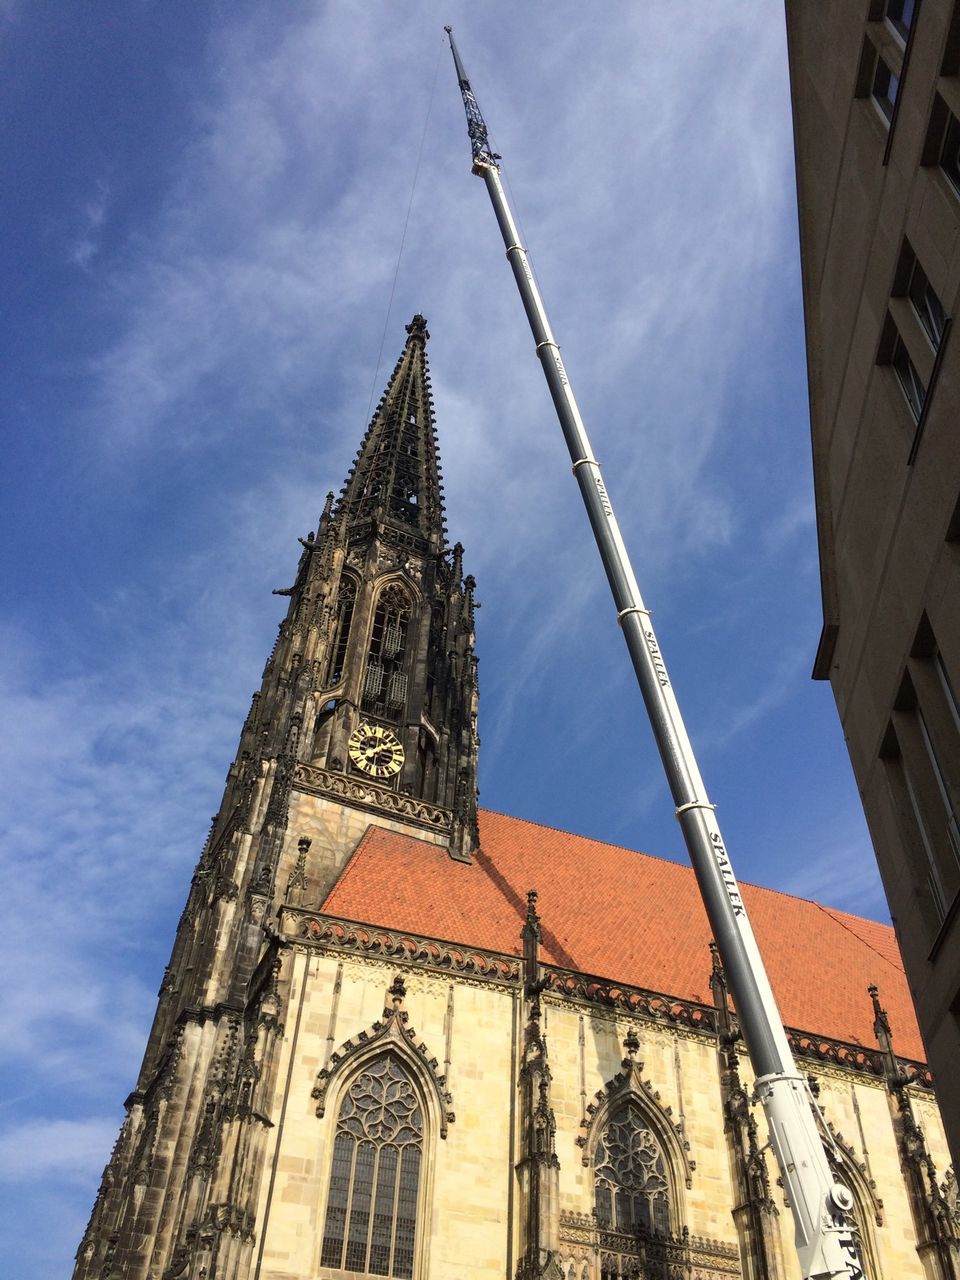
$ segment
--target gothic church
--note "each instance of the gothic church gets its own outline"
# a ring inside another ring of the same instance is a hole
[[[797,1276],[790,1212],[776,1178],[722,971],[690,868],[477,809],[477,697],[473,578],[464,575],[462,546],[448,545],[422,316],[418,315],[338,501],[329,496],[318,529],[304,540],[287,613],[246,720],[219,811],[190,885],[139,1078],[76,1259],[75,1280],[309,1280],[377,1276],[408,1280],[720,1280],[785,1280]],[[872,1280],[959,1280],[960,1219],[954,1178],[892,929],[816,904],[746,885],[743,891],[800,1068],[810,1074],[832,1167],[853,1193],[864,1272]]]

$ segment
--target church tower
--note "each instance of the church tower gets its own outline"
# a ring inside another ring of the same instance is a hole
[[[407,327],[408,338],[337,501],[329,494],[318,527],[305,538],[293,586],[275,593],[289,597],[289,606],[244,726],[220,806],[191,883],[141,1071],[78,1256],[75,1279],[247,1275],[255,1232],[256,1197],[262,1170],[287,999],[275,923],[284,904],[318,906],[371,825],[443,846],[451,858],[468,864],[477,844],[477,675],[474,651],[474,580],[462,574],[462,545],[447,546],[440,470],[426,352],[427,322],[417,314]]]
[[[478,814],[473,580],[462,575],[462,547],[447,547],[422,316],[417,316],[337,502],[329,495],[317,529],[305,537],[286,613],[227,776],[225,793],[190,886],[139,1078],[78,1253],[73,1280],[667,1280],[800,1280],[789,1244],[789,1211],[769,1160],[765,1122],[749,1105],[754,1082],[691,868],[489,811]],[[794,1051],[815,1084],[828,1159],[851,1193],[865,1280],[959,1280],[960,1203],[892,929],[766,889],[744,886]]]

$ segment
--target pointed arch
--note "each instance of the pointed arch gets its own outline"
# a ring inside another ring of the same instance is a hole
[[[317,1101],[316,1114],[320,1118],[336,1103],[344,1088],[344,1078],[360,1072],[368,1061],[389,1049],[397,1055],[412,1074],[422,1091],[430,1125],[442,1139],[446,1138],[449,1124],[455,1121],[452,1096],[446,1086],[446,1078],[439,1070],[439,1063],[423,1042],[418,1040],[415,1030],[408,1025],[408,1015],[401,1009],[384,1010],[384,1018],[346,1042],[331,1057],[329,1066],[322,1068],[317,1076],[311,1096]]]
[[[828,1120],[831,1141],[824,1141],[824,1148],[834,1177],[849,1190],[853,1199],[853,1223],[865,1280],[878,1280],[882,1276],[875,1228],[884,1225],[883,1201],[877,1196],[875,1184],[866,1167],[858,1158],[852,1147]]]
[[[681,1128],[671,1120],[671,1109],[661,1103],[659,1093],[642,1076],[643,1064],[634,1058],[638,1043],[632,1031],[625,1041],[628,1051],[620,1072],[598,1092],[582,1120],[578,1144],[583,1148],[583,1163],[594,1170],[594,1214],[603,1234],[604,1249],[600,1261],[600,1273],[604,1280],[635,1274],[650,1240],[665,1241],[682,1237],[686,1229],[685,1188],[690,1188],[694,1166]]]
[[[324,682],[324,687],[329,688],[337,685],[343,680],[359,586],[357,578],[352,574],[346,572],[341,575],[335,603],[328,650],[328,659]]]
[[[335,1270],[395,1277],[399,1280],[413,1280],[417,1238],[423,1234],[423,1173],[425,1138],[424,1101],[407,1065],[393,1047],[384,1046],[352,1073],[340,1095],[333,1138],[333,1150],[319,1265]]]
[[[662,1104],[659,1093],[642,1075],[643,1064],[628,1057],[624,1060],[621,1071],[597,1092],[581,1121],[577,1143],[583,1151],[582,1164],[587,1167],[592,1166],[600,1132],[608,1122],[611,1114],[626,1100],[633,1099],[663,1149],[677,1187],[677,1221],[681,1221],[683,1206],[679,1192],[680,1186],[690,1189],[696,1164],[689,1154],[689,1144],[680,1125],[672,1121],[672,1107]]]
[[[405,992],[399,975],[390,990],[393,1008],[384,1010],[383,1018],[345,1043],[319,1074],[312,1092],[318,1117],[325,1117],[329,1156],[328,1177],[320,1220],[323,1224],[317,1255],[319,1268],[413,1280],[425,1274],[436,1136],[445,1137],[448,1123],[453,1122],[452,1100],[437,1062],[413,1031],[401,1006]]]
[[[406,582],[397,576],[379,588],[374,603],[361,695],[361,706],[364,713],[392,722],[399,721],[406,703],[408,679],[407,671],[408,635],[414,611],[414,597]]]

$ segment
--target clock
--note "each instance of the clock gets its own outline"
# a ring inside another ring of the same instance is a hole
[[[362,722],[351,735],[348,744],[349,757],[355,768],[374,778],[391,778],[399,772],[404,762],[404,753],[401,743],[392,731],[381,726]]]

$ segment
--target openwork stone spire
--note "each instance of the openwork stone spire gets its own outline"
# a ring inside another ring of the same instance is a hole
[[[418,313],[406,327],[407,342],[372,419],[336,509],[351,530],[369,521],[386,522],[417,533],[436,547],[443,548],[445,535],[441,479],[426,349],[428,334],[424,317]]]

